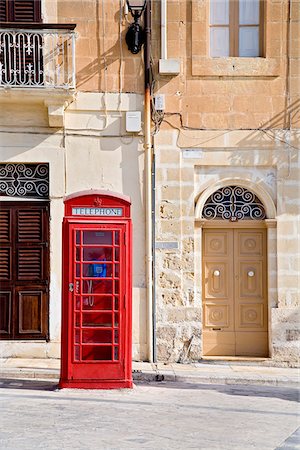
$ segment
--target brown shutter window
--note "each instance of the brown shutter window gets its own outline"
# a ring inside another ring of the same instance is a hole
[[[49,303],[48,295],[49,275],[49,202],[18,202],[2,201],[0,205],[0,333],[0,339],[48,339]]]
[[[3,22],[37,22],[37,23],[41,22],[41,0],[0,0],[0,21]]]

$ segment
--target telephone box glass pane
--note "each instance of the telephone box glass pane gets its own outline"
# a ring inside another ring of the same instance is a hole
[[[88,261],[95,262],[102,261],[104,262],[110,260],[107,255],[108,249],[104,247],[84,247],[83,252],[83,261],[85,261],[90,262]]]
[[[114,335],[114,343],[117,344],[119,343],[119,331],[117,330],[115,330]]]
[[[79,361],[80,359],[80,348],[77,344],[77,346],[75,346],[74,353],[74,357],[75,361]]]
[[[120,236],[119,238],[120,234],[119,231],[115,231],[115,245],[120,245]]]
[[[115,308],[113,309],[118,310],[119,308],[119,301],[118,297],[115,297]]]
[[[116,247],[115,250],[115,256],[114,257],[115,261],[119,261],[120,251],[118,247]]]
[[[98,231],[92,230],[94,231],[83,231],[83,244],[86,245],[90,245],[94,244],[99,245],[103,244],[106,245],[112,245],[112,231]]]
[[[112,330],[105,330],[99,329],[101,330],[88,329],[90,330],[83,330],[82,333],[82,342],[85,343],[111,343],[112,341]]]
[[[83,301],[83,309],[86,310],[112,310],[112,297],[110,296],[89,296],[88,298],[84,298]]]
[[[80,331],[79,329],[75,329],[75,343],[78,344],[80,343]]]
[[[84,312],[82,315],[82,326],[87,327],[112,327],[112,314],[108,312],[98,312],[100,313],[92,312]]]
[[[86,346],[82,346],[82,360],[94,360],[92,361],[99,360],[112,360],[112,347],[110,346],[100,346],[84,345]]]
[[[81,297],[75,297],[75,305],[74,303],[75,307],[75,310],[80,310],[81,302]]]
[[[76,231],[76,244],[79,244],[80,242],[80,231]]]
[[[108,294],[112,293],[112,281],[106,280],[100,280],[102,281],[94,280],[84,280],[83,283],[83,293],[84,295],[89,294]]]
[[[118,347],[114,347],[114,360],[119,360],[119,349]]]
[[[76,313],[75,316],[75,326],[78,327],[80,326],[80,313]]]

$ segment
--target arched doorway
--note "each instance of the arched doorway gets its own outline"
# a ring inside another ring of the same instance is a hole
[[[233,185],[228,185],[220,188],[211,193],[204,202],[201,215],[204,222],[202,236],[202,293],[203,315],[203,356],[249,356],[264,357],[268,356],[268,311],[267,276],[267,232],[265,223],[266,213],[262,201],[252,192],[245,187]]]

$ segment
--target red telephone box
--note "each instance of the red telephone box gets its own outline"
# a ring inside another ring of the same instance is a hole
[[[132,388],[132,377],[131,338],[132,330],[131,301],[132,279],[131,256],[132,250],[130,208],[130,201],[128,197],[116,195],[107,191],[89,191],[69,196],[65,201],[65,216],[63,222],[63,289],[62,312],[62,342],[60,387],[95,389]]]

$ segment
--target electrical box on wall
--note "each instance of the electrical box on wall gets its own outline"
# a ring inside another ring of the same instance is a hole
[[[179,74],[180,72],[180,60],[178,59],[160,59],[159,62],[159,74],[162,75],[166,75],[175,76]]]
[[[141,112],[139,111],[130,111],[126,112],[126,131],[129,132],[137,133],[141,131]]]
[[[154,100],[155,110],[158,111],[164,111],[165,109],[165,95],[163,94],[158,94],[154,96]]]

